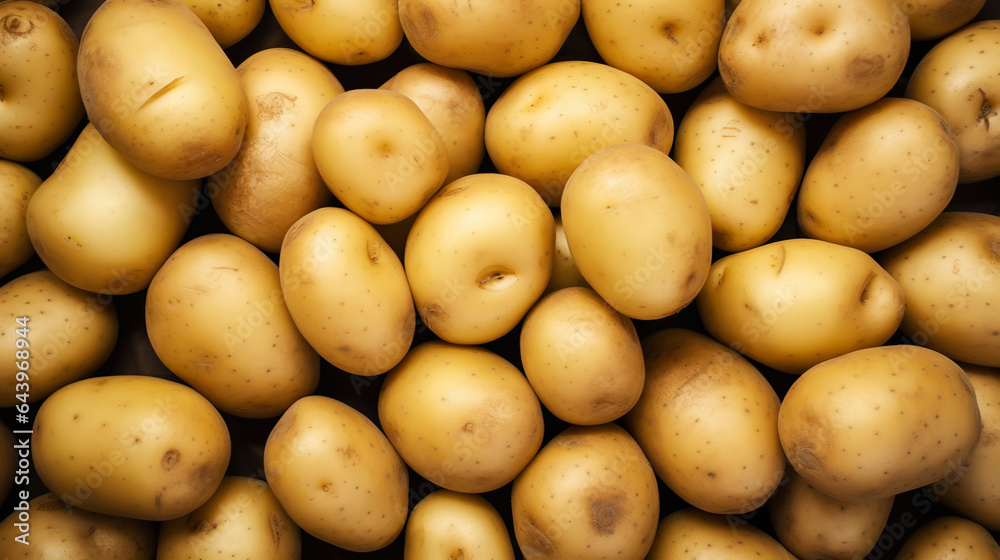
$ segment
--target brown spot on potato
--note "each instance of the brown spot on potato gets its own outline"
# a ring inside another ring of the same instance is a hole
[[[280,550],[281,542],[281,535],[285,527],[285,522],[275,513],[271,511],[269,524],[271,531],[271,538],[275,545],[275,550]]]
[[[857,56],[848,64],[848,78],[857,79],[865,80],[881,74],[885,66],[885,60],[881,55],[868,58]]]
[[[293,108],[297,97],[280,92],[269,92],[269,93],[258,95],[255,99],[258,109],[258,121],[262,123],[280,118],[284,112]]]
[[[59,498],[55,496],[51,496],[51,497],[37,504],[34,508],[38,511],[54,511],[62,509],[67,509],[67,504],[65,503]]]
[[[522,526],[523,533],[522,551],[526,557],[538,557],[547,556],[553,548],[552,544],[548,536],[537,524],[534,519],[529,517]]]
[[[464,560],[466,557],[463,549],[460,548],[451,552],[449,556],[449,560]]]
[[[5,44],[13,40],[21,38],[31,32],[34,28],[34,24],[29,19],[18,14],[9,14],[2,19],[2,35],[0,35],[0,43]]]
[[[412,43],[425,44],[433,40],[437,34],[438,30],[438,23],[433,10],[420,3],[408,3],[403,6],[404,10],[399,13],[401,23],[405,31],[407,36]]]
[[[180,460],[180,452],[175,449],[169,449],[163,456],[161,460],[161,467],[165,470],[171,470]]]
[[[618,521],[623,517],[623,512],[627,499],[626,493],[621,492],[605,496],[591,497],[588,501],[589,515],[592,526],[597,533],[601,535],[608,535],[613,534]]]
[[[647,135],[647,141],[649,146],[661,149],[663,148],[662,144],[666,142],[672,142],[671,117],[669,113],[669,109],[665,107],[660,107],[658,111],[654,116]]]

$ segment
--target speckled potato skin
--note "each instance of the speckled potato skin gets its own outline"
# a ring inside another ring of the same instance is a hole
[[[797,199],[797,223],[804,235],[856,248],[869,253],[880,251],[906,240],[925,228],[945,209],[955,193],[959,176],[959,148],[956,140],[939,114],[923,103],[904,98],[886,97],[870,105],[841,116],[829,132],[806,170]]]
[[[937,39],[956,31],[971,21],[986,4],[986,0],[910,0],[901,4],[909,19],[912,39],[918,41]]]
[[[437,560],[443,558],[470,560],[482,559],[503,560],[514,560],[514,550],[505,524],[496,508],[482,495],[459,493],[443,489],[439,489],[422,499],[413,508],[406,525],[403,556],[404,560]]]
[[[720,74],[730,92],[743,103],[766,110],[793,112],[843,112],[863,107],[886,95],[902,75],[910,50],[909,20],[896,0],[853,0],[835,3],[821,3],[804,0],[742,0],[731,15],[721,37],[718,65]]]
[[[278,416],[298,399],[313,392],[319,383],[319,356],[299,332],[283,300],[277,265],[253,245],[231,234],[215,233],[197,237],[181,246],[157,272],[146,294],[145,319],[147,334],[156,355],[167,368],[208,398],[220,410],[244,418],[266,418]]]
[[[168,380],[140,375],[119,375],[106,377],[91,377],[63,387],[48,397],[37,410],[34,423],[32,452],[36,473],[48,489],[72,506],[95,512],[160,522],[186,515],[206,502],[219,486],[230,462],[231,440],[225,420],[209,401],[188,386]]]
[[[655,332],[642,340],[646,380],[641,398],[624,419],[624,424],[642,448],[660,479],[674,492],[688,503],[708,513],[737,514],[757,509],[771,496],[782,480],[785,458],[777,433],[778,396],[762,374],[746,359],[705,335],[687,329],[671,328]]]
[[[388,373],[380,390],[378,401],[378,417],[386,436],[411,468],[433,484],[458,492],[479,493],[495,490],[510,482],[529,462],[541,446],[544,429],[541,405],[527,380],[513,364],[485,348],[432,341],[413,348],[398,366]]]
[[[512,523],[518,547],[527,560],[548,559],[612,558],[624,560],[643,559],[653,543],[660,507],[655,474],[638,445],[626,431],[615,423],[595,426],[571,426],[553,437],[514,481],[511,491]]]
[[[0,160],[0,277],[5,276],[29,260],[36,253],[27,232],[26,213],[30,199],[42,182],[41,178],[27,167],[12,161]]]
[[[209,30],[220,46],[225,49],[232,46],[251,33],[261,21],[265,12],[266,0],[232,0],[224,2],[208,0],[180,0],[196,14]]]
[[[896,556],[896,560],[962,560],[972,558],[986,560],[1000,560],[1000,547],[994,537],[982,526],[965,518],[954,516],[945,516],[931,520],[911,534],[903,544]]]
[[[385,59],[399,47],[404,36],[400,22],[396,0],[356,0],[349,2],[330,0],[269,0],[270,7],[280,27],[297,46],[307,53],[324,61],[344,65],[362,65]]]
[[[698,558],[709,557],[715,560],[739,560],[750,558],[761,560],[796,560],[793,556],[775,539],[760,529],[737,518],[704,512],[694,508],[683,508],[669,514],[659,522],[652,548],[646,560],[670,560],[680,558]]]
[[[407,518],[409,474],[405,464],[380,429],[361,412],[340,401],[322,395],[310,395],[299,400],[288,409],[271,431],[265,444],[263,457],[266,480],[285,511],[302,530],[323,541],[354,552],[368,552],[384,548],[402,532]]]
[[[834,498],[845,500],[878,500],[935,482],[965,462],[979,440],[982,425],[974,391],[961,367],[943,355],[927,348],[913,345],[888,345],[859,350],[822,362],[802,374],[788,390],[779,409],[778,431],[782,446],[793,468],[814,488]]]

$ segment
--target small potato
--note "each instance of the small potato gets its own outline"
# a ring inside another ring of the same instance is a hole
[[[27,231],[26,214],[29,201],[42,182],[41,178],[27,167],[12,161],[0,160],[0,278],[9,274],[34,256],[35,252]]]
[[[139,375],[120,375],[88,378],[63,387],[48,397],[37,410],[34,423],[32,452],[36,472],[46,488],[70,505],[98,513],[155,521],[162,521],[187,515],[209,500],[222,481],[230,460],[231,441],[226,422],[210,402],[188,386],[164,379]]]
[[[727,516],[704,512],[694,508],[682,508],[669,514],[660,521],[656,531],[655,540],[646,560],[670,560],[680,558],[711,558],[715,560],[741,560],[752,558],[759,560],[797,560],[778,541],[757,527]]]
[[[927,348],[909,345],[888,345],[859,350],[822,362],[802,374],[789,388],[779,408],[778,431],[782,446],[791,465],[812,487],[834,498],[847,501],[879,500],[933,483],[967,461],[980,437],[981,421],[974,390],[960,366],[943,355]]]
[[[657,526],[660,505],[655,474],[639,447],[627,432],[615,423],[596,426],[571,426],[553,437],[514,481],[511,491],[512,525],[518,545],[526,560],[547,559],[576,560],[607,558],[641,560],[650,549]]]
[[[404,560],[474,559],[515,560],[514,552],[507,528],[496,508],[482,496],[475,494],[466,494],[440,489],[425,497],[413,507],[406,525],[403,556]]]
[[[95,373],[111,355],[117,342],[119,323],[114,302],[110,297],[101,297],[68,285],[49,271],[44,269],[21,275],[0,288],[0,354],[15,358],[0,363],[0,407],[13,407],[20,403],[31,403],[40,401],[61,387]]]
[[[734,514],[749,512],[763,505],[782,481],[785,458],[777,433],[778,396],[765,378],[750,362],[707,336],[686,329],[670,328],[653,333],[642,340],[646,379],[641,398],[625,418],[625,426],[640,445],[660,479],[687,503],[711,513]]]
[[[519,347],[524,373],[543,405],[557,417],[569,423],[580,425],[602,424],[616,420],[631,409],[642,393],[645,374],[639,338],[631,320],[613,309],[593,289],[572,287],[554,292],[542,298],[528,313],[521,328]]]
[[[156,560],[170,560],[251,558],[273,560],[298,560],[301,556],[301,531],[283,509],[266,483],[261,480],[239,476],[226,476],[210,500],[187,516],[163,522],[160,527],[156,555]]]
[[[261,21],[265,12],[266,0],[228,0],[224,2],[217,0],[181,0],[190,10],[194,12],[205,25],[219,44],[224,49],[229,48],[251,33]]]
[[[549,282],[545,292],[550,293],[564,288],[575,287],[589,287],[576,265],[570,252],[560,214],[554,216],[555,232],[555,244],[553,254],[552,270]]]
[[[0,158],[23,162],[40,160],[51,153],[70,137],[85,114],[78,81],[77,69],[78,39],[74,32],[58,13],[35,1],[15,0],[0,4],[0,60],[4,61],[0,68],[0,102]]]
[[[704,287],[696,301],[699,315],[705,328],[714,338],[766,366],[796,375],[825,360],[854,350],[882,345],[895,333],[903,316],[905,301],[899,284],[870,256],[859,250],[824,241],[797,238],[778,241],[720,258],[713,263]]]
[[[945,516],[931,520],[919,528],[906,539],[896,556],[897,560],[956,560],[973,559],[982,560],[1000,560],[1000,546],[992,535],[982,526],[965,518],[954,516]]]
[[[567,242],[575,263],[588,284],[617,311],[633,319],[652,320],[673,315],[692,302],[702,287],[711,265],[712,251],[711,219],[705,199],[689,175],[665,154],[653,148],[636,144],[620,144],[605,148],[588,157],[571,175],[562,198],[561,212]]]
[[[414,102],[402,94],[380,89],[354,89],[336,97],[322,109],[315,122],[312,144],[314,157],[320,174],[328,187],[340,202],[346,207],[373,224],[387,224],[401,221],[419,211],[443,184],[449,169],[448,157],[444,142],[434,125]]]
[[[938,39],[956,31],[973,20],[986,4],[986,0],[902,0],[901,4],[909,19],[912,40],[919,41]]]
[[[269,0],[269,4],[280,27],[297,46],[307,53],[323,61],[344,65],[362,65],[383,60],[397,50],[404,36],[395,0],[354,0],[347,2],[332,0]]]
[[[263,459],[266,479],[281,506],[301,529],[316,538],[338,547],[355,552],[368,552],[384,548],[402,532],[407,518],[408,470],[393,447],[376,425],[359,411],[340,401],[322,395],[311,395],[301,399],[291,406],[272,429],[265,444]]]
[[[542,444],[544,428],[541,406],[529,383],[515,366],[500,356],[484,348],[431,341],[416,347],[386,376],[378,397],[378,417],[385,434],[403,459],[413,470],[432,483],[456,492],[481,493],[498,489],[511,481],[530,461]]]

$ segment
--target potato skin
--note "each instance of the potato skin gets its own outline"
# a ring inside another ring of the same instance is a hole
[[[497,509],[481,495],[460,493],[440,488],[422,499],[413,508],[406,525],[403,560],[436,560],[442,558],[489,558],[495,560],[515,560],[514,552],[507,528]]]
[[[222,2],[207,0],[181,0],[186,6],[194,12],[205,25],[222,48],[226,49],[232,46],[252,32],[262,20],[265,10],[266,0],[249,0]]]
[[[908,15],[912,40],[919,41],[938,39],[956,31],[973,20],[980,11],[986,4],[986,0],[911,0],[901,4]]]
[[[751,524],[734,522],[733,518],[688,507],[674,511],[659,521],[653,545],[647,557],[648,560],[669,560],[679,558],[711,558],[715,560],[739,560],[750,558],[761,560],[796,560],[776,539]]]
[[[25,166],[13,161],[0,160],[0,277],[6,276],[34,256],[35,251],[27,231],[26,214],[30,199],[42,182],[38,175]]]
[[[330,0],[269,0],[269,5],[280,27],[293,42],[304,51],[323,61],[343,65],[362,65],[383,60],[393,53],[401,43],[404,35],[399,19],[397,2],[393,0],[357,0],[350,2]]]
[[[967,558],[973,558],[985,560],[1000,560],[1000,547],[995,539],[985,528],[973,521],[957,516],[943,516],[932,520],[923,525],[908,537],[895,557],[899,560],[961,560]]]

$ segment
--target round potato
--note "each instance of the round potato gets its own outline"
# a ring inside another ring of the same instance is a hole
[[[880,254],[879,262],[902,288],[907,303],[900,330],[916,344],[923,345],[941,352],[958,361],[991,367],[1000,367],[1000,316],[996,312],[1000,296],[1000,217],[978,212],[944,212],[920,233]]]
[[[0,4],[0,60],[5,61],[0,67],[0,158],[24,162],[36,161],[50,154],[71,136],[85,114],[77,74],[77,58],[79,42],[74,32],[62,17],[51,9],[35,1],[13,0]]]
[[[808,166],[797,199],[797,224],[805,235],[873,253],[904,241],[926,227],[945,209],[955,193],[959,176],[959,148],[956,140],[939,114],[923,103],[904,98],[887,97],[844,115],[837,120]]]
[[[90,121],[112,147],[133,165],[153,175],[177,180],[202,178],[222,169],[234,158],[241,144],[248,117],[248,101],[233,64],[206,26],[188,7],[177,0],[107,0],[92,14],[81,36],[77,63],[81,95]]]
[[[906,300],[900,285],[871,257],[860,250],[824,241],[797,238],[778,241],[720,258],[713,263],[704,288],[696,299],[698,313],[705,328],[714,338],[766,366],[796,375],[825,360],[854,350],[882,345],[894,335],[903,316]]]
[[[745,104],[767,110],[803,113],[842,112],[860,108],[885,96],[902,76],[910,50],[910,31],[908,18],[896,0],[847,0],[839,2],[815,2],[807,0],[742,0],[733,12],[723,32],[719,49],[718,67],[722,79],[733,96]]]
[[[412,349],[399,365],[388,373],[380,390],[378,401],[379,421],[388,438],[403,459],[413,470],[432,483],[456,492],[481,493],[497,489],[514,479],[541,447],[544,429],[541,406],[529,383],[516,367],[500,356],[484,348],[430,341]]]
[[[669,560],[677,558],[698,558],[707,557],[716,560],[741,560],[749,558],[760,560],[796,560],[776,539],[755,526],[737,521],[731,517],[704,512],[694,508],[681,508],[661,519],[657,528],[653,545],[646,560]]]
[[[190,10],[194,12],[205,25],[219,44],[224,49],[232,46],[252,32],[262,20],[265,10],[266,0],[228,0],[224,2],[207,0],[181,0]]]
[[[460,559],[489,558],[495,560],[515,560],[514,551],[507,529],[502,518],[494,506],[481,495],[460,493],[442,489],[433,492],[418,502],[410,514],[405,531],[403,560],[435,560],[443,558]]]
[[[375,375],[384,373],[397,364],[409,350],[414,336],[416,315],[412,297],[403,266],[393,251],[372,226],[356,215],[342,208],[321,208],[310,213],[295,223],[286,236],[280,252],[279,267],[282,293],[292,318],[305,339],[328,362],[340,369],[356,375]]]
[[[299,560],[301,556],[301,531],[283,509],[266,483],[261,480],[239,476],[226,476],[210,500],[187,516],[163,522],[160,527],[156,552],[156,560],[230,559],[242,556],[246,558],[265,558],[269,560]]]
[[[0,352],[16,359],[0,362],[0,407],[13,407],[20,403],[39,402],[59,388],[95,373],[110,356],[116,345],[119,327],[115,304],[109,296],[102,297],[70,286],[47,270],[43,269],[19,276],[0,288]]]
[[[944,516],[932,520],[923,525],[906,539],[895,558],[902,560],[959,560],[967,558],[973,558],[985,560],[1000,560],[1000,546],[992,535],[982,526],[965,518],[954,516]]]
[[[608,65],[587,61],[561,61],[551,63],[521,76],[508,86],[490,108],[486,116],[485,143],[490,160],[500,172],[520,179],[532,186],[549,206],[559,207],[564,187],[571,174],[588,156],[605,147],[627,142],[651,146],[667,155],[673,145],[674,127],[672,115],[663,98],[638,78]]]
[[[566,185],[561,204],[561,214],[569,249],[580,272],[591,287],[616,310],[632,319],[651,320],[675,314],[694,300],[704,283],[711,265],[712,251],[711,219],[705,199],[689,175],[665,154],[654,148],[637,144],[620,144],[605,148],[590,156],[576,169]]]
[[[6,276],[34,256],[35,251],[27,232],[26,217],[27,207],[32,196],[42,182],[41,178],[27,167],[12,161],[0,160],[0,277]]]
[[[202,394],[221,410],[240,417],[263,418],[278,416],[297,400],[313,392],[319,383],[320,357],[299,332],[283,299],[277,265],[250,243],[230,234],[215,233],[200,236],[182,245],[157,272],[146,293],[145,324],[150,343],[157,356],[167,368]]]
[[[615,423],[596,426],[571,426],[553,437],[514,481],[511,491],[512,525],[519,548],[526,559],[579,559],[616,558],[624,560],[641,560],[653,544],[659,513],[659,498],[655,474],[639,447],[627,432]]]
[[[269,48],[254,53],[240,64],[237,70],[249,100],[249,119],[242,146],[235,157],[225,168],[209,177],[206,190],[219,217],[228,230],[268,252],[277,253],[286,232],[295,221],[311,211],[329,204],[332,196],[318,171],[312,148],[313,126],[320,112],[333,98],[344,92],[344,88],[330,70],[317,60],[299,51],[285,48]]]
[[[911,34],[911,38],[916,41],[938,39],[958,30],[973,20],[980,11],[986,5],[986,0],[903,0],[901,4],[909,19]]]
[[[361,65],[383,60],[397,50],[404,36],[395,0],[369,0],[345,2],[330,0],[299,0],[287,1],[269,0],[270,7],[280,27],[295,44],[307,53],[323,61],[344,65]]]
[[[48,397],[37,410],[34,423],[32,453],[37,474],[48,489],[71,506],[99,513],[156,521],[161,521],[187,515],[210,499],[222,480],[230,461],[231,441],[226,422],[210,402],[188,386],[164,379],[139,375],[90,377],[65,386]]]
[[[848,501],[879,500],[935,482],[967,460],[980,437],[981,421],[974,391],[961,367],[943,355],[927,348],[909,345],[889,345],[859,350],[822,362],[802,374],[789,388],[779,408],[778,431],[782,446],[793,468],[814,488],[834,498]]]
[[[301,399],[291,406],[272,429],[265,444],[263,459],[266,479],[281,506],[302,530],[323,541],[353,552],[367,552],[384,548],[401,533],[406,523],[409,474],[405,464],[378,427],[361,412],[340,401],[322,395],[311,395]]]

